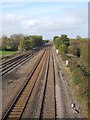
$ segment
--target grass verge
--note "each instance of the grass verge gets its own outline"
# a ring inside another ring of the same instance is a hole
[[[17,53],[17,51],[1,51],[0,49],[0,56],[5,56],[12,55]]]

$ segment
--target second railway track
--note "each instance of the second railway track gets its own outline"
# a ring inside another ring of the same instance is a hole
[[[32,52],[29,52],[27,53],[14,58],[3,63],[2,64],[1,66],[0,64],[0,76],[2,76],[9,72],[13,69],[19,66],[19,65],[24,63],[29,60],[37,54],[39,52],[34,52],[36,51]]]

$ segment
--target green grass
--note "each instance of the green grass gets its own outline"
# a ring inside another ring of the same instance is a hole
[[[0,57],[2,55],[3,56],[12,55],[17,53],[17,51],[1,51],[0,49]]]

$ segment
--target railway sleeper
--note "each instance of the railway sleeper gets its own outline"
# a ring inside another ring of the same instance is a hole
[[[20,115],[21,113],[21,111],[14,111],[16,112],[12,112],[8,115],[10,116],[11,115]]]
[[[10,112],[21,112],[23,110],[21,109],[16,108],[18,109],[14,109]]]
[[[19,118],[20,115],[9,115],[7,119],[8,120],[10,120],[11,117],[11,120],[13,120],[13,118]]]

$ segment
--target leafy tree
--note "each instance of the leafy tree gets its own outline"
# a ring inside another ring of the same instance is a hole
[[[58,37],[59,39],[59,36],[55,36],[53,37],[53,41],[55,44],[55,41]]]
[[[18,50],[18,45],[19,47],[20,40],[24,38],[23,34],[15,34],[11,35],[10,39],[12,44],[10,45],[12,50]]]
[[[58,47],[63,44],[64,45],[69,46],[69,38],[68,40],[67,35],[63,34],[63,35],[60,36],[62,37],[55,36],[53,39],[54,43],[56,47],[56,48],[60,48]]]
[[[45,43],[49,43],[49,40],[44,40]]]
[[[30,48],[34,48],[36,46],[35,39],[31,37],[30,40]]]
[[[30,45],[30,41],[29,40],[25,40],[25,49],[27,50],[31,49]]]
[[[36,47],[42,46],[44,43],[42,39],[42,36],[32,35],[33,36],[29,36],[29,39],[31,48]]]
[[[67,53],[67,48],[69,48],[65,45],[63,44],[59,46],[59,49],[61,53]]]
[[[7,42],[8,39],[7,36],[2,36],[2,50],[6,50]]]
[[[67,35],[63,34],[62,36],[61,34],[60,41],[61,39],[61,44],[63,44],[69,46],[69,38],[68,40]]]
[[[25,40],[23,36],[20,41],[20,43],[18,47],[19,51],[24,51],[26,48],[25,44]]]
[[[2,39],[0,37],[0,49],[2,49]]]
[[[7,41],[6,50],[14,50],[12,48],[12,44],[13,44],[10,38],[8,38]]]
[[[58,49],[60,45],[60,38],[56,38],[54,43],[55,43],[56,48]]]

